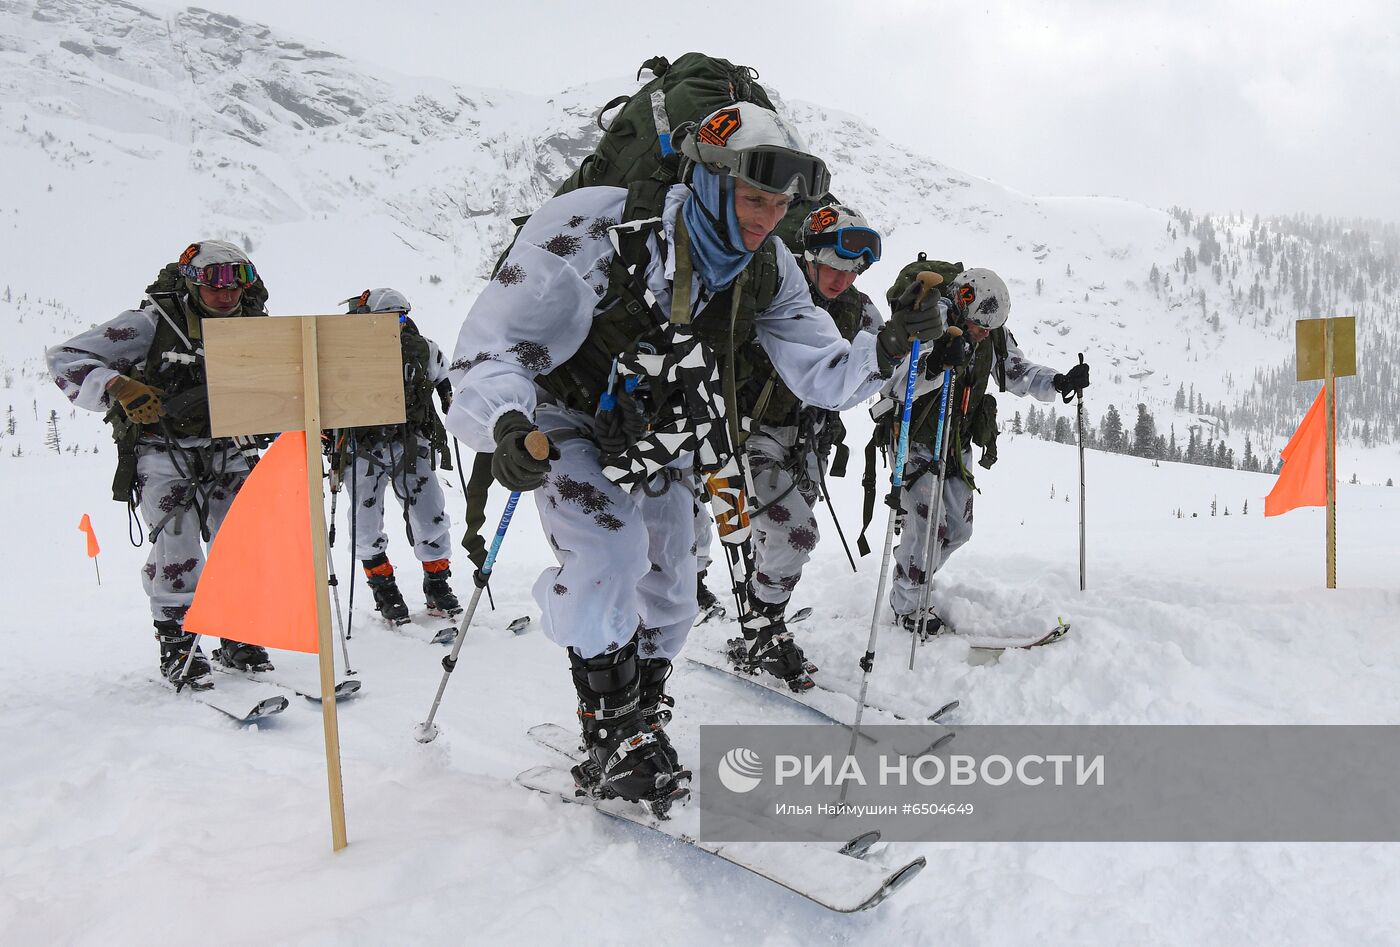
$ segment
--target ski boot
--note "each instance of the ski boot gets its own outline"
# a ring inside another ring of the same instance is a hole
[[[274,667],[265,648],[257,645],[240,642],[226,638],[221,638],[221,647],[213,651],[213,657],[226,667],[245,672],[272,671]]]
[[[448,558],[423,563],[423,588],[428,614],[435,617],[453,617],[461,613],[463,609],[448,581],[451,575]]]
[[[809,664],[787,629],[784,615],[787,603],[769,604],[751,596],[749,608],[739,619],[744,638],[730,639],[728,655],[733,664],[749,673],[766,672],[784,681],[791,690],[800,693],[816,686],[810,675],[817,669]]]
[[[697,575],[697,603],[699,610],[699,616],[696,623],[700,624],[715,618],[724,618],[726,614],[725,608],[705,584],[706,571],[700,571]]]
[[[697,576],[697,603],[702,613],[707,611],[718,604],[716,596],[709,590],[705,584],[706,571],[700,571]]]
[[[688,789],[682,786],[654,731],[644,722],[640,709],[640,676],[634,641],[619,649],[585,660],[569,649],[573,680],[579,700],[579,713],[587,759],[572,769],[578,793],[605,799],[616,797],[643,804],[658,818],[665,818],[672,804],[688,795]]]
[[[409,619],[409,611],[395,581],[393,567],[389,562],[386,554],[381,553],[370,559],[363,560],[364,570],[375,601],[375,607],[384,619],[392,624],[399,625],[407,623]]]
[[[156,621],[154,625],[161,651],[160,668],[162,676],[176,686],[177,690],[187,685],[193,690],[206,690],[212,688],[211,668],[201,649],[195,646],[192,662],[190,658],[190,651],[196,639],[194,634],[183,631],[178,622],[170,621]]]
[[[640,710],[643,722],[655,736],[660,747],[678,778],[689,778],[689,772],[681,767],[677,754],[664,729],[673,717],[671,709],[674,705],[674,699],[665,693],[665,684],[672,671],[672,661],[662,658],[638,659],[638,667],[640,682],[639,696]]]
[[[918,635],[921,641],[926,640],[944,631],[945,623],[932,607],[926,607],[921,623],[916,613],[899,616],[899,620],[906,632]]]

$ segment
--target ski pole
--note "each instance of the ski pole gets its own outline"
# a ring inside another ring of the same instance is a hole
[[[482,565],[473,575],[475,590],[461,621],[451,653],[442,660],[444,672],[426,720],[417,726],[416,739],[421,743],[429,743],[437,737],[438,729],[433,722],[452,672],[455,668],[459,654],[484,589],[488,581],[506,531],[512,518],[521,495],[521,491],[513,491],[510,495],[486,558]],[[525,436],[525,446],[530,455],[537,460],[545,460],[551,455],[551,446],[546,436],[537,429]]]
[[[826,484],[823,467],[819,458],[817,465],[818,473],[818,484],[821,492],[821,496],[827,507],[844,551],[854,573],[858,573],[858,569],[846,539],[829,494]]]
[[[330,523],[328,530],[328,548],[327,552],[328,584],[332,591],[337,623],[346,675],[353,675],[357,673],[350,666],[344,621],[342,616],[338,582],[334,564],[334,547],[337,501],[341,486],[341,476],[332,468],[330,477],[331,485]]]
[[[1085,473],[1084,416],[1083,389],[1077,390],[1077,401],[1076,420],[1079,462],[1080,484],[1079,523],[1079,556],[1080,588],[1083,592],[1086,588]],[[1078,353],[1079,363],[1084,364],[1084,353]]]
[[[356,587],[355,560],[354,551],[358,540],[357,527],[357,517],[358,503],[357,494],[358,472],[358,447],[357,438],[352,429],[349,438],[349,456],[351,484],[350,491],[351,510],[350,517],[351,539],[349,544],[352,561],[352,578],[349,592],[348,615],[345,633],[347,641],[351,636],[353,622],[355,585]]]
[[[903,484],[903,474],[907,453],[911,412],[921,347],[920,340],[916,338],[912,340],[895,461],[893,466],[891,491],[887,502],[891,509],[884,545],[880,572],[867,649],[859,663],[863,673],[848,756],[853,758],[857,745],[870,677],[873,667],[881,607],[887,587],[894,536],[902,517],[901,503]],[[842,780],[841,802],[845,800],[848,781]]]
[[[938,569],[936,559],[941,559],[938,534],[933,525],[942,519],[944,502],[943,492],[946,464],[946,431],[952,379],[952,368],[945,368],[941,391],[937,429],[934,447],[934,464],[924,475],[934,474],[933,491],[924,533],[925,562],[916,615],[915,632],[911,637],[909,669],[914,669],[917,646],[923,636],[933,573]]]

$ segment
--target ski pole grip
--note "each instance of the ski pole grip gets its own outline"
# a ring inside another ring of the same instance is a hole
[[[524,444],[528,453],[536,460],[545,460],[550,458],[551,446],[547,436],[541,431],[537,429],[527,434],[524,439]]]
[[[914,304],[914,309],[922,309],[929,294],[935,291],[937,287],[943,283],[943,279],[941,275],[935,272],[923,272],[916,275],[918,289]]]

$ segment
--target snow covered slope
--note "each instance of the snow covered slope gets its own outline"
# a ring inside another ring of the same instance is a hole
[[[606,940],[630,922],[673,944],[1024,943],[1033,932],[1049,943],[1393,943],[1400,935],[1391,885],[1400,855],[1382,845],[895,845],[873,856],[892,865],[923,853],[930,869],[874,914],[838,918],[706,857],[512,786],[513,774],[548,760],[524,730],[574,713],[565,658],[535,630],[514,637],[505,622],[534,610],[527,591],[549,556],[527,501],[508,536],[494,583],[499,611],[480,615],[438,716],[445,735],[426,747],[411,738],[432,699],[443,651],[424,642],[435,621],[393,632],[366,619],[367,589],[358,586],[352,658],[366,691],[340,713],[351,848],[329,854],[320,722],[312,705],[299,704],[259,729],[242,730],[154,682],[156,653],[123,509],[106,499],[113,455],[96,415],[74,413],[43,374],[40,349],[135,302],[147,279],[197,235],[241,240],[269,281],[275,312],[318,312],[372,284],[402,287],[427,333],[450,341],[518,213],[531,211],[589,146],[592,110],[630,82],[591,83],[548,100],[364,70],[331,52],[207,10],[160,15],[113,0],[0,1],[0,332],[0,374],[15,423],[0,415],[0,480],[9,496],[5,618],[0,621],[0,941],[7,943],[523,943]],[[961,723],[1400,723],[1399,587],[1393,566],[1400,493],[1376,486],[1341,487],[1339,591],[1324,592],[1321,511],[1261,518],[1269,476],[1090,454],[1089,593],[1077,592],[1075,452],[1028,437],[1005,437],[999,466],[979,478],[977,534],[940,575],[937,600],[959,625],[988,630],[1064,616],[1075,632],[1054,647],[987,660],[948,640],[926,645],[916,674],[902,669],[905,638],[884,635],[871,697],[906,708],[962,698]],[[1200,280],[1222,329],[1205,331],[1187,289],[1160,297],[1147,281],[1153,263],[1166,273],[1189,245],[1178,217],[1122,200],[1027,197],[907,151],[854,118],[790,99],[785,106],[833,164],[838,190],[890,233],[888,260],[862,284],[876,291],[917,250],[1002,269],[1016,291],[1018,337],[1032,358],[1065,365],[1081,350],[1097,365],[1090,413],[1147,400],[1165,429],[1178,384],[1227,404],[1253,366],[1282,364],[1290,344],[1277,325],[1260,330],[1224,281]],[[854,693],[874,592],[874,563],[853,580],[831,534],[796,596],[816,611],[801,639],[832,686]],[[806,722],[795,712],[683,666],[675,676],[678,744],[693,759],[699,723]],[[104,548],[98,587],[75,524],[89,511]],[[849,536],[859,508],[858,477],[831,483]],[[63,456],[43,448],[50,411],[58,422]],[[1375,480],[1394,464],[1394,445],[1375,449]],[[278,664],[310,673],[307,657],[279,653]],[[700,646],[733,631],[722,625],[696,631]],[[460,489],[445,475],[451,512],[460,519]],[[410,558],[402,536],[390,537],[396,559]],[[852,443],[869,428],[851,412]],[[340,575],[356,575],[340,543]]]
[[[424,627],[393,631],[366,619],[367,593],[359,586],[351,658],[366,689],[340,710],[350,848],[330,854],[319,715],[311,704],[294,705],[262,729],[244,730],[153,683],[156,653],[119,507],[93,501],[104,584],[98,589],[74,525],[94,487],[92,472],[53,455],[35,457],[25,493],[45,500],[11,506],[12,533],[45,538],[8,565],[0,721],[6,756],[0,781],[0,931],[6,944],[162,943],[196,936],[202,944],[521,944],[606,941],[623,918],[661,930],[672,944],[948,943],[1021,944],[1032,931],[1049,943],[1391,943],[1400,933],[1391,887],[1400,852],[1388,845],[1055,845],[895,844],[873,856],[889,865],[925,854],[929,869],[873,914],[837,917],[732,868],[573,806],[559,805],[511,784],[514,774],[553,759],[524,736],[527,727],[549,719],[569,726],[574,705],[564,656],[534,629],[516,638],[503,625],[534,609],[527,592],[548,554],[531,510],[522,505],[494,578],[498,611],[480,613],[438,717],[444,734],[426,747],[412,739],[441,673],[442,648],[426,644]],[[983,481],[976,537],[950,561],[937,588],[953,619],[985,629],[1061,615],[1075,624],[1068,640],[986,663],[952,640],[924,647],[917,674],[905,670],[906,637],[882,634],[871,700],[911,709],[961,698],[960,723],[1400,723],[1400,593],[1392,564],[1400,501],[1386,488],[1342,486],[1340,591],[1324,591],[1320,510],[1265,521],[1258,513],[1264,475],[1097,456],[1091,457],[1089,593],[1078,593],[1074,449],[1017,437]],[[799,634],[828,684],[854,694],[876,580],[870,560],[853,581],[839,549],[828,539],[796,597],[816,613]],[[693,760],[699,723],[808,722],[801,713],[682,663],[674,679],[676,740]],[[833,481],[849,534],[858,508],[850,481]],[[730,625],[697,630],[697,645],[734,633]],[[309,657],[278,653],[279,665],[311,671]],[[1232,515],[1209,517],[1212,497]],[[352,573],[341,544],[340,575]],[[410,555],[397,535],[394,556]]]
[[[0,370],[18,374],[41,346],[129,306],[151,275],[196,236],[220,236],[245,244],[271,287],[275,313],[322,312],[369,285],[393,284],[408,293],[424,331],[448,342],[512,231],[509,218],[534,210],[592,146],[594,109],[636,81],[591,81],[548,99],[367,70],[349,59],[257,24],[193,7],[168,14],[104,0],[10,0],[0,6],[0,154],[8,172],[0,181],[0,233],[7,233],[3,280],[13,295],[54,300],[73,314],[11,333],[20,312],[0,303],[7,339]],[[1032,198],[897,145],[900,128],[876,130],[856,117],[792,99],[782,104],[832,166],[836,192],[863,209],[889,235],[886,258],[864,281],[874,296],[917,251],[998,269],[1014,290],[1013,326],[1028,355],[1064,367],[1083,351],[1095,369],[1093,423],[1112,402],[1129,421],[1140,400],[1154,410],[1159,430],[1202,423],[1194,413],[1173,409],[1174,394],[1184,383],[1210,405],[1230,405],[1243,394],[1254,369],[1282,367],[1291,353],[1292,286],[1273,290],[1265,266],[1253,257],[1219,280],[1183,271],[1203,239],[1167,212],[1112,198]],[[1368,270],[1302,291],[1304,305],[1364,314],[1388,327],[1387,350],[1400,338],[1400,313],[1375,299],[1383,278]],[[1287,236],[1295,267],[1319,272],[1327,246]],[[1368,482],[1400,473],[1400,453],[1360,466]],[[1282,444],[1278,423],[1262,424],[1253,445],[1261,453]],[[1243,228],[1216,220],[1215,237],[1243,242]],[[1272,289],[1257,305],[1240,294],[1260,280]],[[627,73],[631,63],[595,64],[591,68]],[[10,397],[17,408],[40,395],[28,390]],[[1239,454],[1246,430],[1234,430],[1230,440]],[[1381,261],[1398,273],[1393,246]],[[1149,283],[1154,265],[1166,287]],[[43,446],[36,430],[25,451]]]

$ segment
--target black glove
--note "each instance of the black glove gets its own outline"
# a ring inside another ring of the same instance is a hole
[[[946,334],[929,346],[929,353],[924,363],[926,376],[931,378],[942,373],[945,368],[959,369],[967,365],[971,359],[972,349],[965,335]]]
[[[1067,403],[1073,397],[1075,393],[1080,392],[1089,385],[1089,368],[1081,357],[1081,361],[1070,369],[1067,373],[1057,374],[1053,377],[1053,385],[1056,391],[1060,393]]]
[[[944,315],[939,305],[940,295],[936,290],[926,289],[917,279],[909,285],[895,302],[890,322],[878,333],[877,358],[881,372],[887,374],[908,354],[912,337],[927,342],[940,337],[946,329]]]
[[[646,431],[646,420],[640,405],[637,400],[624,390],[619,390],[614,395],[615,403],[613,408],[599,411],[595,416],[595,438],[602,453],[615,456],[623,454],[638,442]]]
[[[496,444],[491,467],[493,478],[513,492],[531,491],[542,485],[551,467],[550,461],[559,457],[557,450],[551,445],[549,457],[543,460],[536,459],[526,448],[525,439],[534,429],[533,423],[520,411],[508,411],[497,421],[493,432]]]
[[[453,398],[453,389],[450,379],[444,378],[436,387],[444,415],[450,409]]]

